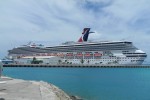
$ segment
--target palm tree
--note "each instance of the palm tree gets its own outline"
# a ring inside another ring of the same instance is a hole
[[[87,63],[89,64],[90,61],[88,59]]]
[[[58,60],[59,65],[62,61],[60,60]]]
[[[37,60],[36,57],[33,57],[33,61],[36,61]]]
[[[33,57],[33,61],[32,59],[31,64],[39,64],[44,62],[41,60],[37,60],[36,57]]]
[[[84,60],[82,58],[81,61],[82,65],[84,62]]]
[[[37,59],[35,58],[37,57],[33,57],[33,61],[32,59],[31,64],[36,64]]]
[[[113,63],[116,64],[118,64],[118,61],[115,60]]]
[[[67,63],[67,60],[65,60],[65,63]]]

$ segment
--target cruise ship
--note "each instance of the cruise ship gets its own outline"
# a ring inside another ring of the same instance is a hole
[[[8,51],[8,57],[12,59],[19,59],[23,57],[30,56],[36,57],[37,56],[56,56],[61,58],[62,60],[62,62],[68,62],[71,64],[89,64],[94,65],[92,64],[104,65],[109,64],[118,65],[138,65],[142,64],[147,56],[147,54],[133,45],[133,43],[129,41],[107,41],[93,42],[89,42],[88,39],[89,34],[94,32],[90,32],[90,28],[84,28],[82,34],[83,35],[79,38],[78,42],[67,42],[60,44],[62,45],[45,47],[42,45],[38,45],[29,43],[28,45],[24,45],[13,49]]]

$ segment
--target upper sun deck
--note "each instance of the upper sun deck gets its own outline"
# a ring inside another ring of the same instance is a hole
[[[92,45],[116,45],[119,44],[117,45],[122,44],[132,44],[132,42],[128,41],[105,41],[93,42],[89,41],[91,42],[74,42],[72,41],[70,42],[71,41],[60,44],[62,45],[50,46],[45,47],[47,48],[58,47],[62,47],[75,46],[79,46]]]

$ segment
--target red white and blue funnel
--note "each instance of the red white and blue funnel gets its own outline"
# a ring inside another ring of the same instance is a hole
[[[82,34],[83,35],[79,38],[78,42],[84,42],[88,40],[89,33],[93,33],[94,32],[90,32],[90,28],[84,28]]]

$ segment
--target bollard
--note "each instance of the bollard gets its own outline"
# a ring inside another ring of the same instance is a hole
[[[0,59],[0,79],[2,77],[3,65]]]

